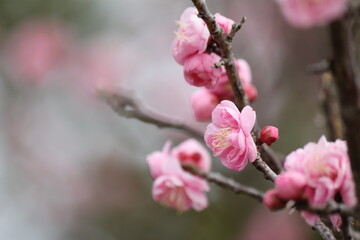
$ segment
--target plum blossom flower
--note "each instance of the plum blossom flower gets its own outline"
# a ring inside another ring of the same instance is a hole
[[[215,108],[220,102],[219,98],[214,94],[212,92],[205,88],[202,89],[194,93],[191,98],[191,103],[192,111],[194,116],[197,121],[207,121],[211,119],[211,116],[212,112]]]
[[[180,144],[176,147],[172,149],[171,154],[171,156],[179,160],[180,163],[187,163],[192,164],[196,166],[200,169],[204,171],[210,171],[211,165],[211,160],[210,156],[208,152],[199,142],[194,139],[188,139]]]
[[[251,131],[255,123],[256,115],[254,110],[249,106],[244,107],[241,114],[233,102],[224,99],[214,110],[212,114],[212,123],[208,125],[204,138],[207,145],[213,152],[215,156],[220,157],[222,164],[231,169],[239,171],[245,168],[248,161],[252,162],[255,161],[257,154],[257,150],[251,134]]]
[[[349,0],[277,0],[285,17],[291,25],[295,27],[304,28],[309,28],[315,26],[319,26],[327,24],[327,23],[340,17],[345,13]]]
[[[198,211],[202,210],[208,206],[208,201],[205,192],[209,192],[209,187],[206,181],[198,177],[192,175],[186,172],[182,169],[180,164],[181,162],[192,163],[206,171],[210,170],[210,157],[206,151],[198,142],[193,139],[189,139],[170,151],[170,142],[167,142],[161,152],[158,151],[148,155],[147,160],[150,170],[151,176],[155,179],[152,190],[153,199],[169,207],[174,208],[180,211],[186,211],[192,208]]]
[[[249,99],[250,102],[253,102],[257,97],[257,91],[254,85],[252,85],[252,76],[251,69],[248,63],[243,59],[236,59],[238,60],[234,61],[236,67],[238,71],[239,77],[245,92],[245,93]],[[218,83],[213,88],[209,89],[212,92],[217,95],[220,99],[224,99],[229,100],[233,98],[234,96],[228,77],[225,71],[223,71],[221,76],[219,79]]]
[[[215,86],[219,80],[224,70],[223,68],[214,68],[213,65],[219,61],[220,57],[214,53],[210,54],[203,53],[201,54],[197,54],[187,58],[184,64],[184,76],[186,81],[191,85],[201,87],[201,86],[210,87],[210,88]]]
[[[292,200],[307,200],[311,206],[318,207],[324,206],[330,200],[335,200],[335,196],[340,196],[341,202],[350,207],[355,206],[357,202],[355,194],[355,187],[352,175],[349,158],[347,152],[346,141],[338,140],[329,143],[323,135],[317,143],[308,143],[302,148],[292,152],[285,158],[285,172],[279,175],[277,179],[275,188],[276,196],[284,201]],[[311,226],[319,219],[318,215],[304,211],[303,210],[302,215]],[[335,227],[339,227],[341,223],[337,215],[331,215],[332,221]]]
[[[186,58],[194,54],[203,52],[206,50],[208,41],[210,36],[208,29],[204,21],[197,16],[198,12],[195,7],[191,7],[186,9],[181,16],[179,23],[178,21],[179,28],[176,32],[176,37],[173,42],[171,48],[171,52],[174,58],[179,64],[183,65]]]

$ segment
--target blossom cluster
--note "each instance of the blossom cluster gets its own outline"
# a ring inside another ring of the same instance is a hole
[[[180,211],[186,211],[192,208],[198,211],[202,210],[208,206],[208,201],[205,192],[209,192],[209,187],[206,181],[196,176],[190,174],[184,171],[181,166],[182,163],[191,164],[204,171],[209,171],[211,166],[211,160],[207,151],[194,139],[189,139],[178,146],[170,150],[170,142],[167,142],[161,152],[158,151],[154,152],[147,156],[147,161],[150,169],[150,173],[154,180],[152,191],[153,199],[168,207],[174,208]]]
[[[215,68],[214,65],[220,61],[221,57],[213,49],[216,44],[212,41],[211,36],[204,21],[197,16],[198,12],[195,8],[187,8],[182,14],[178,23],[179,27],[176,33],[176,37],[172,44],[171,51],[174,58],[178,63],[184,66],[184,78],[190,85],[203,88],[193,94],[191,101],[191,105],[195,118],[199,121],[207,121],[211,119],[212,110],[223,100],[233,100],[234,96],[227,75],[223,66]],[[245,92],[250,101],[254,101],[257,96],[257,90],[252,84],[252,79],[250,67],[246,61],[242,59],[238,59],[234,61],[242,84]],[[234,21],[218,13],[214,15],[216,21],[226,34],[230,33]]]
[[[323,135],[317,143],[308,143],[302,148],[298,149],[287,156],[285,160],[285,171],[278,176],[275,183],[275,189],[269,190],[266,194],[264,200],[265,205],[272,209],[278,209],[284,207],[289,200],[302,201],[307,201],[311,207],[322,207],[331,200],[343,203],[350,207],[355,206],[357,202],[349,158],[347,152],[347,146],[345,141],[339,140],[329,143]],[[302,215],[311,226],[319,219],[318,215],[303,211]],[[335,214],[330,216],[334,226],[338,228],[341,223],[341,219],[339,215]]]

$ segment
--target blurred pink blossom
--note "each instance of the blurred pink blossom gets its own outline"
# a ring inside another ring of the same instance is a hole
[[[220,57],[214,53],[210,54],[203,53],[201,54],[197,54],[187,58],[184,64],[184,76],[186,81],[191,85],[201,87],[201,86],[210,87],[210,88],[215,86],[219,80],[221,75],[224,71],[223,68],[214,68],[213,65],[219,61]]]
[[[323,135],[317,143],[308,143],[302,148],[292,152],[285,158],[285,172],[280,174],[276,182],[276,186],[274,191],[277,197],[285,201],[292,199],[297,200],[303,199],[308,201],[311,206],[320,207],[324,205],[330,200],[335,200],[335,196],[339,195],[344,204],[351,207],[356,205],[357,201],[355,194],[355,187],[352,175],[349,158],[347,151],[346,141],[338,140],[329,143]],[[303,211],[302,215],[311,226],[319,219],[318,215]],[[341,223],[336,215],[331,215],[335,227],[339,227]]]
[[[49,20],[34,20],[25,22],[17,28],[11,35],[7,49],[9,69],[12,76],[16,78],[25,79],[34,82],[40,82],[59,66],[64,59],[69,39],[69,34],[61,24],[48,21]]]
[[[225,17],[219,13],[216,13],[214,16],[216,20],[216,21],[219,25],[225,32],[227,34],[229,34],[232,28],[232,26],[234,23],[235,22],[231,19]]]
[[[291,25],[295,27],[306,28],[324,25],[342,16],[346,11],[349,0],[276,0],[279,4],[284,15]]]
[[[153,199],[169,207],[174,208],[180,211],[188,211],[191,207],[198,211],[202,210],[208,206],[208,201],[205,192],[209,191],[209,187],[206,181],[198,177],[196,177],[184,171],[181,167],[178,159],[168,156],[160,162],[161,174],[155,179],[152,190]]]
[[[93,39],[77,48],[73,58],[70,63],[73,76],[81,91],[83,91],[90,95],[95,95],[98,90],[104,90],[113,91],[118,88],[124,75],[125,68],[123,66],[125,61],[122,59],[124,58],[122,49],[123,45],[121,42],[111,37],[103,37],[99,38]]]
[[[210,121],[212,112],[215,108],[220,102],[219,98],[217,96],[207,89],[204,88],[194,93],[191,98],[191,103],[192,111],[194,116],[197,121]]]
[[[204,138],[207,145],[213,151],[214,155],[220,158],[222,163],[227,167],[234,170],[240,171],[244,169],[248,161],[253,162],[256,158],[257,154],[257,150],[251,134],[251,131],[255,123],[256,115],[254,110],[249,106],[244,107],[241,114],[233,102],[224,99],[214,110],[212,114],[212,123],[208,125]]]
[[[205,148],[197,141],[194,139],[188,139],[172,149],[171,149],[171,142],[169,141],[166,142],[161,152],[160,151],[156,151],[148,155],[146,159],[148,163],[150,171],[151,176],[155,179],[164,173],[164,163],[167,159],[172,158],[176,159],[180,163],[187,163],[192,164],[204,171],[209,171],[211,166],[211,159],[209,154]]]
[[[271,239],[282,240],[306,240],[310,239],[310,231],[296,215],[296,214],[289,215],[288,213],[284,212],[271,212],[264,208],[260,208],[248,219],[244,234],[240,235],[237,239],[242,240],[267,240]]]
[[[176,147],[172,149],[171,154],[171,156],[179,160],[180,163],[188,163],[193,164],[201,169],[201,170],[206,171],[210,171],[211,165],[211,158],[208,152],[199,142],[194,139],[188,139],[180,144]]]
[[[194,54],[203,52],[206,50],[208,41],[210,34],[203,20],[197,16],[198,12],[195,7],[191,7],[186,9],[181,16],[179,23],[178,21],[179,28],[176,32],[176,37],[173,42],[171,48],[171,52],[174,58],[179,64],[183,65],[186,58]]]

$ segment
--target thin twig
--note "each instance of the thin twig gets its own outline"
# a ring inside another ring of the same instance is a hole
[[[234,23],[232,26],[231,32],[229,33],[228,37],[228,41],[231,42],[235,36],[236,33],[240,30],[242,26],[245,22],[246,21],[246,17],[243,17],[238,23]]]
[[[310,206],[307,202],[297,202],[293,205],[298,211],[303,210],[317,214],[324,215],[334,214],[337,213],[343,216],[356,216],[356,213],[354,208],[346,206],[346,205],[333,201],[329,201],[327,204],[322,207],[314,207]]]
[[[323,61],[309,65],[308,67],[307,65],[306,72],[307,72],[311,74],[322,74],[328,72],[329,72],[330,68],[330,64],[328,60],[323,60]]]
[[[327,127],[329,134],[329,140],[335,141],[337,139],[343,139],[342,123],[340,113],[339,105],[333,78],[331,73],[325,73],[320,76],[322,83],[322,94],[321,99],[322,105],[326,119]]]
[[[124,92],[120,94],[109,92],[102,91],[101,94],[108,104],[115,112],[121,116],[128,118],[134,118],[146,123],[152,124],[160,128],[171,128],[180,130],[200,140],[203,140],[203,133],[197,130],[191,128],[183,124],[172,120],[154,113],[152,113],[148,110],[143,110],[141,106],[143,105],[136,99],[134,95],[128,92]]]
[[[221,187],[225,189],[227,189],[237,194],[241,194],[246,195],[255,199],[261,202],[262,202],[264,193],[252,187],[246,186],[241,184],[237,182],[232,179],[225,177],[219,173],[207,172],[205,172],[197,168],[192,165],[186,164],[182,164],[183,169],[189,172],[194,175],[198,176],[208,181],[216,184]]]
[[[324,240],[336,240],[331,230],[321,221],[317,221],[314,225],[313,228],[317,230],[320,234]]]
[[[260,155],[260,153],[258,153],[258,155],[256,159],[252,164],[254,165],[257,170],[261,171],[264,175],[265,179],[269,180],[273,182],[275,182],[276,178],[277,178],[277,174],[263,161]]]

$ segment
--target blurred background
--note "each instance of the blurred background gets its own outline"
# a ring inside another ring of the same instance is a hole
[[[173,239],[298,240],[319,239],[296,214],[270,213],[259,204],[245,196],[238,196],[212,185],[209,195],[210,206],[202,212],[189,211],[181,214],[153,202],[151,195],[152,180],[147,170],[146,155],[161,148],[166,140],[170,139],[176,144],[186,139],[186,135],[175,130],[159,130],[151,125],[117,116],[97,95],[96,87],[132,90],[145,108],[203,130],[207,124],[196,123],[190,112],[190,95],[197,89],[186,84],[182,75],[182,67],[175,62],[170,53],[170,47],[176,28],[175,22],[186,7],[192,6],[190,0],[62,0],[2,0],[0,4],[0,239],[29,240],[68,240]],[[254,105],[260,126],[271,125],[279,127],[281,138],[272,148],[285,155],[311,141],[317,141],[324,132],[325,122],[318,102],[320,86],[319,79],[306,73],[305,67],[329,56],[327,33],[325,28],[306,30],[293,29],[286,23],[274,1],[228,0],[207,0],[212,13],[218,12],[237,21],[246,15],[247,21],[234,41],[235,55],[248,61],[252,69],[254,85],[258,88],[259,96]],[[239,173],[226,169],[214,158],[213,169],[246,184],[265,190],[271,187],[251,165]]]

